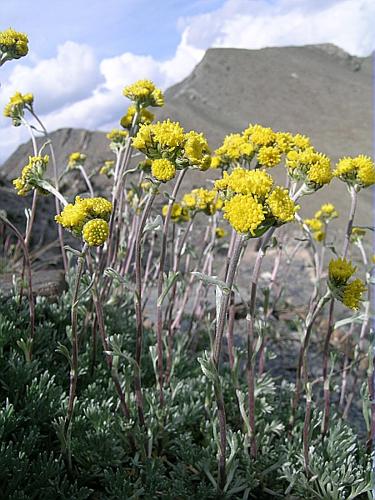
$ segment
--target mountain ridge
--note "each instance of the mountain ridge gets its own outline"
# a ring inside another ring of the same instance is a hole
[[[372,130],[373,126],[372,105],[372,56],[363,58],[354,56],[331,44],[321,44],[296,47],[266,48],[256,50],[227,48],[213,48],[207,50],[202,60],[185,79],[165,91],[165,107],[156,109],[157,119],[170,118],[181,123],[186,130],[194,129],[205,133],[212,148],[216,148],[226,134],[243,130],[250,122],[272,127],[276,130],[287,130],[308,135],[316,148],[331,157],[334,162],[341,156],[361,154],[372,154]],[[70,152],[80,150],[88,155],[87,165],[89,170],[96,169],[103,161],[112,157],[104,132],[88,131],[81,129],[60,129],[51,133],[60,169],[64,168]],[[31,144],[27,143],[20,146],[8,159],[0,170],[7,178],[15,178],[31,151]],[[329,188],[309,203],[312,209],[324,198],[334,197],[342,210],[346,210],[344,187],[336,184],[333,190]],[[361,197],[359,213],[367,216],[371,207],[371,191],[366,190]]]

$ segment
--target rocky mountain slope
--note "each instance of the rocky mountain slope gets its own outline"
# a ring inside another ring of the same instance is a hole
[[[257,50],[227,49],[210,49],[188,78],[166,91],[166,106],[157,111],[159,119],[169,117],[182,123],[185,128],[204,131],[213,147],[217,147],[225,134],[243,130],[249,122],[267,125],[279,130],[297,131],[310,136],[316,148],[332,157],[333,162],[342,156],[361,153],[372,154],[372,57],[362,58],[353,57],[331,44],[299,47],[269,48]],[[113,157],[104,133],[72,129],[61,129],[50,134],[55,146],[59,168],[64,169],[69,152],[80,150],[88,155],[88,169],[97,168],[104,160]],[[304,200],[305,213],[312,212],[320,202],[329,200],[335,202],[341,211],[347,211],[348,200],[344,186],[336,181],[332,186],[321,191],[320,196]],[[0,171],[8,178],[13,178],[24,164],[32,146],[28,143],[19,147],[4,164]],[[370,224],[371,194],[368,189],[361,197],[358,215],[362,224]],[[192,177],[192,183],[201,183],[202,175]]]

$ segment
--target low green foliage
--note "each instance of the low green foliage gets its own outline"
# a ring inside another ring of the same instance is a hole
[[[126,421],[119,411],[118,398],[108,373],[99,339],[95,339],[96,353],[94,357],[92,330],[85,326],[85,318],[92,307],[88,298],[83,298],[79,313],[80,335],[79,379],[70,446],[73,460],[73,470],[69,473],[65,459],[66,444],[62,430],[69,391],[69,363],[64,354],[64,348],[71,349],[66,335],[69,325],[69,298],[66,294],[55,305],[39,299],[36,305],[36,331],[31,362],[27,360],[21,343],[28,338],[28,310],[26,302],[19,306],[15,299],[0,299],[0,388],[2,405],[0,415],[0,497],[14,499],[32,498],[101,499],[159,498],[174,499],[216,499],[218,433],[213,383],[202,373],[198,358],[204,354],[188,352],[183,338],[177,338],[171,386],[165,392],[165,404],[160,408],[152,358],[153,334],[145,332],[142,372],[148,433],[147,438],[138,426],[135,400],[133,394],[133,370],[131,362],[135,349],[135,339],[133,313],[128,304],[106,309],[106,326],[117,367],[131,413],[131,421]],[[244,431],[229,369],[224,369],[221,381],[227,410],[228,431],[227,474],[224,498],[367,498],[370,487],[370,461],[364,447],[346,424],[337,419],[332,421],[328,437],[323,442],[320,433],[321,414],[314,411],[310,441],[310,476],[306,477],[301,450],[302,408],[292,432],[287,430],[290,408],[291,387],[266,375],[257,381],[256,416],[258,447],[257,461],[248,455],[248,438]],[[238,390],[246,397],[245,381],[240,373]]]

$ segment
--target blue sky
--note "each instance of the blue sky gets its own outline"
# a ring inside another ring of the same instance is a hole
[[[50,130],[62,127],[75,127],[106,130],[116,125],[126,106],[122,93],[123,87],[139,78],[151,78],[163,89],[185,78],[200,61],[208,47],[231,47],[255,49],[270,46],[301,45],[319,43],[333,43],[354,55],[367,56],[375,49],[375,0],[41,0],[0,0],[0,30],[10,27],[28,33],[30,50],[27,57],[5,64],[0,72],[0,109],[4,106],[15,91],[34,92],[36,110]],[[0,163],[21,142],[28,139],[23,127],[12,127],[7,119],[0,117]]]
[[[97,55],[101,58],[128,51],[138,54],[148,54],[161,59],[172,56],[179,42],[183,25],[183,19],[215,10],[223,4],[225,0],[62,0],[0,0],[0,18],[2,22],[28,33],[32,43],[33,50],[44,57],[52,56],[56,50],[56,46],[64,42],[68,39],[94,46]]]

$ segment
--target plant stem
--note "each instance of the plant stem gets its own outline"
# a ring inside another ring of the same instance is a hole
[[[330,298],[330,292],[327,292],[312,309],[309,313],[306,319],[303,337],[300,349],[297,369],[296,376],[296,380],[295,391],[292,403],[290,423],[290,427],[292,427],[294,423],[295,415],[298,403],[300,398],[301,388],[302,369],[304,364],[307,360],[307,356],[306,355],[309,344],[311,334],[313,325],[318,315],[326,303]]]
[[[33,294],[32,281],[32,276],[30,258],[28,247],[25,243],[24,238],[18,229],[0,212],[0,220],[14,232],[19,242],[22,247],[24,255],[24,260],[28,278],[28,299],[29,303],[30,325],[30,338],[34,339],[35,329],[35,307]]]
[[[136,348],[135,359],[137,367],[135,368],[134,379],[135,390],[138,412],[139,420],[141,425],[145,426],[141,380],[141,361],[143,337],[143,325],[142,302],[142,267],[141,256],[142,258],[141,246],[145,224],[150,214],[151,210],[156,194],[156,192],[150,193],[150,195],[144,208],[137,232],[135,244],[135,277],[136,281],[135,298],[136,320],[137,327],[136,338]]]
[[[78,376],[78,298],[80,285],[83,271],[85,256],[87,249],[87,245],[85,244],[82,249],[82,255],[78,259],[77,264],[75,284],[73,289],[71,311],[71,332],[72,352],[71,363],[69,396],[67,412],[65,422],[65,433],[67,440],[71,433],[71,427],[76,396],[76,391]],[[71,470],[72,466],[70,444],[68,447],[68,462],[69,470]]]
[[[329,305],[328,326],[327,333],[325,339],[323,353],[323,377],[324,399],[324,411],[321,431],[323,437],[327,434],[329,425],[330,409],[330,383],[328,369],[329,371],[329,346],[334,324],[333,319],[334,303],[334,299],[331,299]]]
[[[248,396],[249,418],[250,436],[250,452],[252,457],[256,459],[257,450],[256,446],[255,425],[255,365],[254,344],[255,340],[254,335],[254,329],[256,300],[257,288],[262,262],[266,252],[266,248],[276,228],[271,228],[264,237],[259,248],[253,270],[250,288],[250,294],[249,313],[247,317],[247,361],[246,368],[247,374]]]
[[[158,297],[156,314],[157,318],[156,320],[157,348],[157,362],[158,372],[160,405],[163,406],[164,402],[163,387],[163,346],[162,339],[163,323],[162,304],[158,302],[163,292],[164,274],[164,269],[166,257],[167,242],[169,225],[172,212],[172,208],[186,171],[186,168],[180,171],[178,176],[171,196],[169,200],[167,212],[164,221],[162,235],[161,251],[160,256],[158,272],[158,278],[157,297]]]

